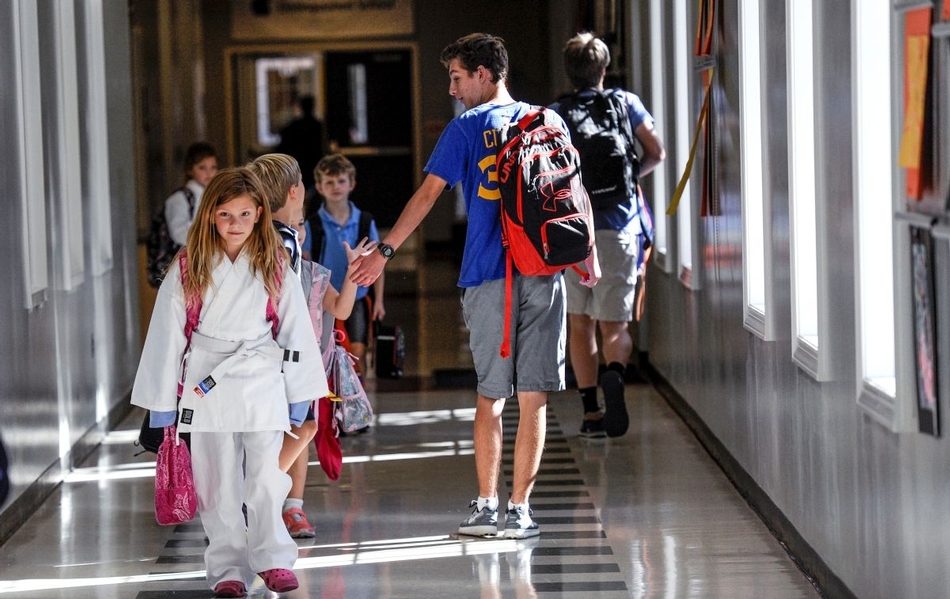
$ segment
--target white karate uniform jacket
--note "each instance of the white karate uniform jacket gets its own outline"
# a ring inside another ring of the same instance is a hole
[[[200,315],[187,356],[184,330],[186,314],[178,260],[173,263],[159,290],[133,388],[131,402],[146,409],[169,412],[176,410],[178,386],[184,369],[184,381],[179,416],[179,431],[216,432],[289,431],[289,404],[317,399],[328,395],[327,378],[301,286],[295,274],[289,267],[285,268],[277,309],[279,330],[275,341],[266,314],[268,296],[262,282],[251,273],[248,260],[243,251],[233,264],[224,255],[213,271],[213,284],[205,292]],[[206,382],[201,390],[198,385],[209,378],[213,379],[213,387]]]

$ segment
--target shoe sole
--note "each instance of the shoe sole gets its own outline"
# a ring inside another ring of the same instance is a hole
[[[503,536],[507,539],[525,539],[535,537],[540,535],[540,530],[537,528],[533,529],[505,529]]]
[[[624,379],[618,372],[608,371],[602,377],[601,386],[603,390],[606,410],[605,415],[604,427],[606,435],[613,438],[622,436],[627,432],[629,425],[629,416],[626,408],[624,394]]]
[[[605,438],[607,435],[605,431],[600,431],[595,433],[583,432],[579,432],[579,436],[585,438],[590,439],[601,438]]]
[[[491,527],[487,525],[482,526],[475,526],[463,528],[459,527],[458,534],[468,536],[487,538],[492,538],[498,536],[497,526]]]
[[[304,539],[315,538],[315,531],[299,531],[297,532],[291,532],[290,536],[295,539]]]

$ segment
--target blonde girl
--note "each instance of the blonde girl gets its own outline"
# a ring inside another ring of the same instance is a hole
[[[151,427],[163,427],[178,422],[179,430],[191,432],[191,452],[201,520],[209,542],[205,555],[207,579],[216,597],[242,597],[258,574],[272,592],[290,591],[299,585],[292,571],[298,548],[281,521],[281,505],[290,487],[290,479],[280,468],[278,459],[284,432],[301,423],[311,402],[328,394],[324,368],[299,281],[287,265],[288,257],[275,230],[259,178],[248,168],[223,169],[208,185],[184,248],[160,287],[132,392],[132,403],[151,410]]]

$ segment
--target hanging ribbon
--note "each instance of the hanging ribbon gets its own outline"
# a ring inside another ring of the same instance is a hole
[[[926,111],[926,95],[928,79],[932,10],[928,7],[906,12],[905,23],[905,78],[904,95],[905,107],[904,124],[899,155],[899,166],[906,169],[906,193],[909,198],[921,200],[924,181],[924,170],[922,160]]]
[[[666,212],[667,216],[675,214],[686,185],[690,177],[694,161],[699,138],[704,129],[704,125],[706,121],[708,112],[710,91],[713,69],[711,68],[704,72],[704,76],[706,79],[704,96],[704,100],[700,111],[687,162],[683,173],[678,183]]]
[[[699,0],[698,15],[694,52],[697,57],[709,56],[711,52],[713,26],[715,13],[715,0]]]

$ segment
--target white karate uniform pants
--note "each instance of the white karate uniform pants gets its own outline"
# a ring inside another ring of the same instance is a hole
[[[279,469],[279,456],[284,434],[281,430],[237,433],[191,432],[192,461],[200,518],[209,542],[205,553],[206,577],[212,589],[221,581],[230,580],[241,581],[249,588],[259,572],[275,568],[293,569],[299,550],[282,521],[282,505],[291,487],[291,478]],[[247,525],[242,510],[243,504],[247,506]]]

